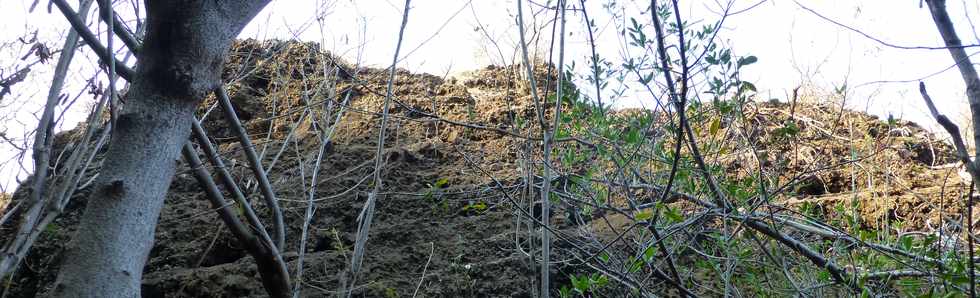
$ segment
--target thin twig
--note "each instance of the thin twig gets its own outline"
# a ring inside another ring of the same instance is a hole
[[[331,134],[325,131],[321,132],[320,144],[312,173],[310,179],[311,183],[308,191],[308,197],[303,224],[301,231],[301,241],[298,253],[298,257],[296,263],[296,275],[294,283],[293,298],[299,298],[300,296],[302,282],[303,264],[307,243],[309,226],[315,212],[315,198],[316,194],[317,178],[324,155],[331,143]],[[301,176],[305,176],[302,172],[305,162],[300,161]],[[320,127],[323,131],[327,128]]]
[[[666,51],[664,30],[658,14],[656,0],[651,0],[651,15],[656,32],[657,46],[659,58],[670,97],[676,106],[676,110],[680,118],[679,129],[685,130],[689,139],[688,146],[699,169],[719,207],[723,208],[725,212],[731,211],[734,207],[728,199],[709,170],[700,152],[686,115],[685,101],[688,84],[686,58],[684,48],[683,29],[678,30],[681,60],[681,68],[680,91],[675,88],[670,68],[669,58]],[[846,271],[805,244],[772,228],[767,224],[759,220],[746,218],[745,225],[764,234],[776,240],[804,256],[816,265],[828,270],[836,281],[847,285],[857,291],[861,290],[852,279],[845,277],[848,275]],[[682,23],[680,18],[678,6],[674,4],[674,16],[679,27]]]
[[[864,32],[847,25],[838,22],[819,13],[814,10],[799,3],[799,1],[794,0],[794,2],[801,8],[822,19],[853,32],[854,32],[880,44],[892,48],[908,50],[935,50],[952,49],[956,48],[960,49],[980,46],[979,44],[965,45],[949,45],[937,47],[933,46],[905,46],[893,44],[872,36]],[[933,1],[925,1],[928,2],[935,2]]]
[[[107,62],[111,59],[115,59],[109,51],[101,44],[96,36],[86,27],[85,23],[73,9],[63,0],[51,0],[52,3],[56,5],[74,29],[78,32],[80,36],[86,43],[99,57],[102,62]],[[119,61],[116,61],[116,71],[118,75],[128,80],[132,79],[135,75],[135,71]]]
[[[430,253],[426,263],[423,268],[422,275],[421,273],[420,279],[414,292],[413,293],[412,298],[416,297],[425,278],[426,272],[429,265],[432,259],[432,257],[434,253],[434,242],[430,242]]]
[[[555,113],[553,117],[553,124],[550,131],[547,127],[542,126],[543,140],[543,151],[542,158],[544,183],[542,183],[541,196],[541,215],[542,221],[545,227],[549,227],[551,223],[551,184],[553,172],[553,167],[551,162],[552,140],[553,136],[559,132],[561,120],[561,107],[563,99],[564,79],[564,69],[566,10],[567,1],[560,0],[560,18],[559,43],[558,76],[556,87],[555,106]],[[541,288],[540,297],[545,298],[550,297],[550,278],[551,272],[550,268],[551,242],[550,232],[546,229],[541,229],[542,254],[541,265]],[[532,89],[537,87],[532,85]]]
[[[123,42],[131,52],[136,53],[140,51],[140,43],[134,35],[124,27],[122,21],[111,7],[111,0],[98,0],[99,6],[103,8],[100,14],[103,21],[110,27],[109,31],[114,32]],[[110,50],[113,47],[109,46]],[[112,38],[110,34],[110,41]]]
[[[580,0],[581,9],[589,39],[589,44],[591,51],[591,55],[593,76],[593,80],[595,85],[596,99],[600,114],[604,114],[604,108],[601,96],[601,83],[599,69],[600,69],[599,58],[596,52],[596,44],[592,28],[592,21],[589,19],[587,10],[585,6],[585,0]]]
[[[382,169],[384,165],[384,148],[389,111],[393,93],[395,76],[397,72],[397,64],[407,22],[409,14],[411,0],[406,0],[404,5],[402,21],[400,26],[398,38],[392,61],[387,87],[387,93],[384,102],[378,140],[377,150],[375,155],[374,186],[362,211],[358,218],[359,223],[355,243],[354,253],[351,263],[351,268],[350,287],[347,291],[347,297],[351,296],[355,285],[356,277],[360,269],[365,247],[372,222],[378,193],[383,189],[382,173]]]
[[[27,252],[34,242],[30,240],[31,231],[36,229],[46,206],[45,186],[48,179],[50,152],[54,138],[54,115],[67,74],[68,69],[72,62],[79,37],[77,30],[70,30],[57,63],[45,106],[35,134],[33,149],[33,155],[35,163],[35,171],[29,199],[30,206],[22,217],[21,225],[16,235],[7,245],[4,249],[0,261],[0,278],[16,269],[16,266]],[[84,14],[77,17],[84,22],[92,1],[83,1],[80,9]]]
[[[936,120],[950,135],[959,159],[963,162],[972,178],[969,193],[965,200],[968,223],[966,229],[969,260],[972,260],[974,255],[974,247],[972,222],[973,204],[973,196],[977,181],[980,181],[980,172],[978,172],[977,166],[971,159],[960,133],[958,126],[951,121],[944,115],[939,113],[927,91],[924,83],[920,81],[919,89],[922,96],[932,115]],[[976,281],[975,262],[968,262],[969,268],[970,285],[971,297],[976,297]],[[974,114],[975,122],[978,116]],[[928,1],[932,7],[932,1]]]

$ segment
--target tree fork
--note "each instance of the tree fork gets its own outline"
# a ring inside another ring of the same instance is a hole
[[[224,58],[233,40],[243,28],[269,1],[265,0],[237,1],[147,1],[147,32],[145,42],[140,50],[132,84],[110,142],[101,174],[96,183],[73,242],[69,245],[52,294],[57,297],[139,297],[143,267],[153,244],[154,232],[164,199],[174,174],[181,148],[188,139],[195,109],[204,96],[219,86]]]

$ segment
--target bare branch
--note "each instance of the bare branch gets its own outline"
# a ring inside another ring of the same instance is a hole
[[[100,15],[102,19],[111,29],[123,42],[131,52],[138,53],[140,49],[140,43],[132,33],[124,27],[122,21],[114,11],[111,5],[111,0],[98,0],[100,8]]]
[[[928,94],[924,83],[920,82],[919,87],[919,91],[931,113],[931,114],[936,120],[950,135],[955,149],[957,153],[957,157],[967,166],[971,168],[972,162],[960,132],[959,127],[943,114],[939,113],[932,99]],[[972,169],[971,173],[975,171]]]
[[[219,216],[235,237],[245,245],[250,254],[254,256],[264,285],[270,296],[280,298],[287,297],[290,289],[288,272],[283,261],[276,248],[267,241],[261,241],[251,233],[248,229],[236,216],[230,205],[226,203],[220,191],[203,165],[192,145],[188,142],[182,148],[182,153],[185,159],[193,170],[199,184],[206,194],[208,199],[217,211]]]
[[[967,95],[973,120],[975,155],[980,156],[980,117],[980,77],[965,51],[948,14],[944,0],[926,0],[928,7],[939,32],[948,48],[950,54],[956,64],[967,87]],[[975,160],[971,161],[959,133],[957,126],[943,116],[939,114],[925,90],[925,84],[920,82],[920,91],[929,106],[930,111],[937,120],[952,136],[959,155],[973,178],[971,183],[969,195],[965,198],[966,214],[968,221],[966,232],[969,260],[974,260],[973,204],[974,200],[973,196],[977,182],[980,181],[980,167]],[[975,262],[969,262],[970,292],[972,297],[976,297],[976,277]]]
[[[27,238],[38,225],[47,202],[41,198],[50,198],[45,196],[48,179],[49,163],[54,135],[54,113],[58,104],[69,66],[72,62],[80,34],[75,30],[70,30],[66,39],[49,88],[47,101],[37,128],[33,145],[33,154],[35,165],[35,172],[29,200],[30,207],[23,217],[17,234],[7,246],[3,253],[3,258],[0,262],[0,278],[16,269],[16,265],[31,246],[33,242]],[[82,15],[75,15],[83,21],[93,1],[82,1],[81,7]]]
[[[397,71],[397,64],[409,15],[411,0],[406,0],[404,4],[402,20],[392,61],[389,71],[389,76],[387,84],[387,91],[383,107],[376,152],[375,157],[375,167],[373,173],[373,190],[369,193],[367,201],[358,218],[358,228],[355,241],[354,254],[351,261],[351,277],[350,287],[346,289],[348,297],[352,293],[358,272],[361,268],[361,263],[373,218],[375,205],[377,197],[383,188],[382,173],[385,162],[384,147],[387,134],[387,124],[389,116],[390,104],[392,100],[394,90],[394,82]]]
[[[259,187],[273,220],[274,236],[276,247],[282,249],[285,244],[285,226],[282,213],[270,182],[251,140],[237,115],[223,86],[216,90],[221,108],[228,123],[234,130],[241,144],[252,171],[259,183]]]
[[[959,44],[957,45],[952,45],[948,43],[946,46],[939,47],[923,46],[905,46],[893,44],[872,36],[862,31],[836,21],[823,15],[808,7],[803,5],[796,0],[793,1],[801,8],[822,19],[853,32],[854,32],[880,44],[888,47],[907,50],[932,50],[955,49],[960,49],[974,47],[980,47],[978,44],[964,45]]]
[[[111,59],[115,59],[106,47],[101,44],[96,36],[85,26],[85,22],[79,18],[78,14],[63,0],[51,0],[59,9],[72,26],[89,46],[103,62],[107,62]],[[115,60],[116,68],[116,72],[122,77],[127,80],[131,80],[135,74],[133,70],[120,61]]]

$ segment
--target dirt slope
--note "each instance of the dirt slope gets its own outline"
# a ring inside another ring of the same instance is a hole
[[[434,113],[453,121],[497,123],[511,82],[490,76],[450,81],[431,75],[418,75],[399,70],[394,93],[403,106],[393,105],[385,173],[385,194],[379,201],[356,296],[409,296],[421,283],[420,296],[529,296],[531,272],[525,258],[514,249],[515,229],[509,208],[500,207],[502,200],[488,184],[490,180],[466,166],[459,152],[466,152],[489,172],[511,184],[515,180],[513,142],[485,130],[465,129],[425,119],[416,112]],[[310,296],[322,296],[339,289],[339,277],[349,264],[358,215],[364,204],[377,141],[379,118],[388,72],[380,69],[361,69],[357,77],[364,81],[352,88],[349,80],[335,86],[340,97],[351,91],[350,107],[336,129],[331,148],[323,159],[316,194],[319,199],[311,228],[311,242],[307,250],[304,280]],[[225,230],[182,162],[157,228],[156,245],[146,266],[144,291],[147,296],[264,296],[253,262]],[[240,115],[269,165],[302,112],[303,89],[324,88],[324,70],[336,65],[311,44],[246,41],[236,46],[225,74],[233,82],[228,90]],[[278,197],[282,199],[289,227],[286,260],[294,267],[306,197],[301,176],[308,178],[317,147],[314,124],[309,117],[298,125],[292,139],[270,172]],[[8,292],[14,297],[32,296],[53,280],[62,244],[71,237],[72,227],[84,205],[85,188],[75,198],[69,212],[41,238]],[[265,214],[237,143],[217,110],[205,117],[205,126],[222,150],[259,213]],[[349,78],[352,66],[340,64],[339,76]],[[214,100],[207,100],[201,111],[206,114]],[[485,72],[502,76],[501,71],[491,68]],[[76,138],[77,130],[62,135]],[[426,279],[420,281],[424,268]]]
[[[526,87],[510,80],[516,69],[489,67],[453,79],[398,71],[386,159],[384,195],[380,200],[355,296],[380,297],[424,296],[447,297],[530,297],[536,276],[530,258],[516,247],[527,240],[527,230],[515,225],[514,208],[484,171],[498,178],[509,192],[521,192],[523,142],[507,135],[518,116],[531,119],[535,112]],[[317,128],[337,124],[331,147],[323,158],[316,190],[316,212],[311,225],[311,243],[306,248],[305,293],[311,297],[333,296],[349,263],[358,216],[367,197],[388,71],[381,69],[359,69],[323,54],[315,44],[244,41],[235,46],[226,71],[230,96],[264,158],[274,186],[283,203],[289,227],[286,259],[293,270],[313,160],[316,156]],[[890,123],[856,112],[838,110],[832,105],[802,104],[751,104],[747,113],[757,125],[743,130],[723,123],[715,135],[700,130],[705,139],[724,144],[709,157],[729,169],[733,176],[750,176],[759,159],[786,189],[777,201],[790,208],[809,203],[831,218],[839,201],[856,201],[865,225],[873,226],[892,221],[904,221],[907,227],[923,229],[939,221],[941,212],[958,212],[957,193],[963,189],[955,168],[941,166],[954,161],[948,148],[912,123]],[[156,243],[145,270],[144,295],[154,297],[243,297],[264,295],[252,261],[225,230],[184,164],[180,164],[157,229]],[[44,290],[54,277],[62,250],[85,203],[86,189],[81,189],[66,215],[45,232],[6,293],[11,297],[29,297]],[[209,112],[214,100],[207,100],[200,110],[206,126],[260,214],[266,214],[239,147],[217,110]],[[306,106],[324,106],[326,101],[335,103],[300,121]],[[332,122],[346,95],[351,97],[340,123]],[[564,266],[556,268],[557,285],[568,284]],[[78,138],[76,131],[63,134],[62,138]],[[737,146],[747,140],[757,147]],[[797,130],[788,134],[788,122]],[[450,122],[473,124],[467,128]],[[3,227],[5,236],[13,227]]]

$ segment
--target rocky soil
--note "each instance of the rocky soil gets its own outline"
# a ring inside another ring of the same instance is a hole
[[[437,297],[532,297],[536,266],[527,254],[528,229],[514,218],[520,213],[504,193],[518,195],[526,190],[525,140],[514,136],[519,119],[534,119],[535,111],[528,86],[514,81],[518,68],[489,67],[451,78],[397,71],[385,153],[384,192],[379,199],[362,271],[355,281],[355,296],[380,297],[432,296]],[[243,41],[235,46],[226,69],[230,97],[263,157],[288,222],[286,258],[291,270],[295,265],[312,169],[322,128],[335,127],[330,146],[323,158],[314,196],[317,200],[305,256],[304,293],[310,297],[334,296],[340,288],[350,261],[358,218],[371,188],[371,177],[388,74],[384,69],[357,68],[321,51],[315,44]],[[720,164],[736,179],[757,175],[760,165],[774,190],[782,190],[773,201],[793,211],[806,205],[808,211],[832,219],[858,209],[861,225],[931,232],[959,213],[964,185],[949,146],[911,122],[883,120],[826,103],[748,103],[745,114],[755,126],[736,126],[719,117],[717,128],[698,128],[703,141],[720,144],[706,153],[712,163]],[[156,243],[144,272],[145,297],[264,297],[252,259],[225,229],[182,161],[157,228]],[[85,205],[87,189],[80,189],[66,213],[46,231],[20,269],[2,291],[6,297],[29,297],[44,292],[53,279],[64,248]],[[209,98],[201,108],[203,123],[260,214],[267,214],[240,147],[218,110],[211,111],[215,101]],[[561,229],[573,235],[588,231],[609,239],[628,223],[572,226],[559,214],[556,222]],[[582,268],[563,264],[555,268],[556,287],[568,284],[568,273]],[[63,132],[58,152],[77,139],[80,130]],[[0,239],[5,241],[14,227],[3,226]],[[14,201],[26,196],[26,189],[14,194]],[[530,206],[531,201],[521,200],[517,206]]]

